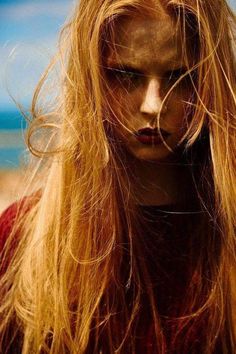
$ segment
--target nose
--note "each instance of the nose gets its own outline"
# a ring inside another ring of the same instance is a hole
[[[161,96],[160,87],[160,82],[161,81],[156,78],[150,78],[147,85],[140,108],[141,113],[142,113],[150,115],[154,116],[153,115],[157,116],[160,112],[162,109],[162,113],[164,113],[166,109],[165,105],[161,106],[163,101]]]

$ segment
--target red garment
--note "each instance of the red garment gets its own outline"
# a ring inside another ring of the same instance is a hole
[[[0,216],[0,252],[3,251],[9,236],[15,227],[14,237],[12,239],[11,245],[5,258],[4,255],[4,251],[1,256],[4,257],[3,263],[0,262],[0,275],[5,273],[19,241],[20,231],[17,227],[17,223],[21,215],[25,215],[30,209],[38,199],[34,196],[26,197],[19,201],[17,201],[8,207]],[[152,347],[153,343],[153,328],[151,325],[148,332],[148,336],[147,340],[140,342],[140,353],[149,353],[153,354]],[[17,342],[12,343],[15,351],[16,349],[16,345],[20,353],[20,346]]]
[[[4,211],[0,217],[0,252],[3,250],[9,236],[15,227],[15,232],[11,242],[10,248],[8,248],[8,252],[3,262],[0,262],[0,274],[4,274],[10,262],[12,255],[13,255],[20,237],[19,228],[16,227],[19,219],[19,215],[25,215],[31,208],[39,199],[39,194],[37,193],[32,196],[23,198],[21,201],[16,202],[10,206]],[[148,330],[147,330],[139,344],[139,353],[152,354],[156,354],[155,343],[153,343],[154,335],[154,328],[152,324],[147,326]],[[175,283],[175,290],[172,289],[173,293],[177,294],[181,294],[181,279],[179,279],[180,287],[178,290],[178,282]],[[221,353],[221,346],[219,342],[214,352],[216,354]],[[200,330],[198,339],[198,334],[196,337],[197,340],[201,338]],[[16,353],[16,345],[14,342],[14,354]],[[21,352],[20,345],[19,343],[19,350],[18,354]],[[171,243],[170,249],[173,248]],[[165,238],[165,246],[167,241]],[[167,259],[171,259],[171,257],[167,257]],[[150,258],[150,254],[147,256]],[[152,241],[152,238],[149,239]],[[164,218],[166,217],[164,214]],[[148,249],[150,250],[150,246]],[[3,254],[4,257],[4,251]]]
[[[1,214],[0,219],[0,250],[3,250],[4,247],[7,239],[13,228],[17,219],[17,216],[21,207],[22,203],[16,202],[15,203],[11,205]]]
[[[20,231],[17,227],[21,216],[26,214],[31,208],[39,199],[39,193],[36,193],[31,196],[25,197],[19,201],[17,201],[8,207],[0,216],[0,252],[1,256],[0,269],[0,274],[4,274],[7,268],[16,248],[18,241],[19,243]],[[9,237],[12,231],[14,231],[14,236],[11,240],[10,248],[8,248],[8,253],[5,258],[4,252],[4,248]]]

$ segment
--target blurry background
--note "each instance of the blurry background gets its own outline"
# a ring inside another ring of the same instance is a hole
[[[29,108],[34,88],[37,82],[56,50],[57,40],[59,31],[74,5],[74,0],[54,0],[49,2],[45,0],[12,0],[4,1],[0,0],[0,212],[9,204],[18,197],[15,192],[16,186],[20,187],[24,172],[24,167],[20,168],[27,160],[27,153],[24,142],[24,131],[26,124],[10,96],[12,96],[18,103],[22,105],[25,112]],[[229,3],[235,10],[236,6],[236,0],[230,0]]]
[[[74,4],[74,0],[54,0],[50,2],[43,0],[12,0],[4,1],[0,0],[0,212],[9,204],[18,197],[15,194],[15,189],[19,187],[23,178],[24,170],[23,166],[27,161],[27,152],[24,141],[24,131],[26,127],[26,123],[24,119],[21,115],[13,100],[20,104],[25,112],[29,108],[34,88],[40,77],[56,50],[58,35],[61,28],[66,19],[71,12]]]

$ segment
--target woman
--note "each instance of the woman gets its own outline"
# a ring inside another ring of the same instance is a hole
[[[8,209],[1,218],[5,243],[1,284],[1,352],[48,353],[233,353],[235,340],[233,309],[235,305],[235,179],[235,100],[236,74],[233,50],[234,15],[224,0],[154,0],[150,1],[138,0],[81,0],[63,34],[60,52],[64,70],[61,100],[57,100],[57,109],[45,115],[36,104],[45,79],[40,84],[33,102],[32,110],[34,118],[29,129],[29,138],[40,129],[49,128],[51,133],[41,154],[43,166],[39,168],[44,178],[39,192]],[[29,139],[30,148],[35,154],[39,152]]]

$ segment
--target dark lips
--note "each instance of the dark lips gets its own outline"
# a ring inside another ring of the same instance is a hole
[[[145,128],[138,130],[135,134],[137,140],[144,144],[151,145],[156,145],[162,143],[163,143],[163,138],[164,140],[171,134],[162,129],[160,129],[160,133],[159,132],[157,128],[151,129],[153,128]],[[161,132],[162,137],[162,139],[160,135],[160,134]]]

